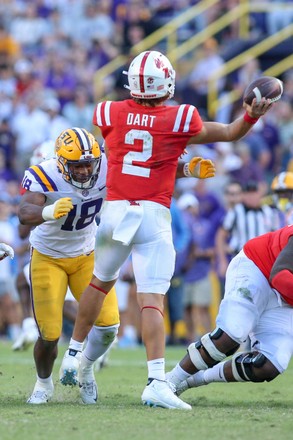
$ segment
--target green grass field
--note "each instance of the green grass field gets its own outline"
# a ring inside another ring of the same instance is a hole
[[[286,440],[293,437],[293,365],[280,377],[271,383],[257,384],[215,384],[188,391],[181,396],[194,407],[192,411],[179,411],[144,407],[141,403],[140,397],[146,381],[145,353],[143,348],[130,350],[112,349],[109,366],[96,373],[99,390],[99,403],[93,406],[86,406],[79,403],[78,388],[64,387],[58,383],[58,372],[61,360],[66,347],[62,345],[59,349],[59,356],[54,368],[55,393],[52,401],[46,405],[34,406],[25,403],[35,383],[35,371],[32,356],[32,348],[25,352],[12,352],[10,345],[5,342],[0,342],[0,440],[61,440],[65,439],[106,440],[173,440],[177,439],[216,440],[252,440],[262,438],[266,440]],[[185,352],[185,348],[168,348],[166,356],[168,371]]]

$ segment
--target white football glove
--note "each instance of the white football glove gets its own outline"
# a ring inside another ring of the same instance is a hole
[[[0,261],[2,260],[8,256],[12,259],[14,258],[14,251],[12,247],[4,243],[0,243]]]
[[[66,198],[61,198],[58,200],[53,204],[44,207],[42,212],[42,216],[45,221],[50,220],[55,220],[60,218],[66,215],[73,209],[73,205],[70,197],[64,197]]]

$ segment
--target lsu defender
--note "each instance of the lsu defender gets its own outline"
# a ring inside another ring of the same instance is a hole
[[[284,212],[287,224],[293,224],[293,171],[284,171],[275,176],[271,184],[271,190],[273,195],[273,199],[275,204],[280,210]]]
[[[56,140],[55,157],[26,169],[22,183],[23,194],[19,210],[20,223],[36,227],[30,233],[31,255],[30,275],[31,281],[31,295],[34,316],[38,327],[39,335],[34,348],[34,357],[37,373],[37,380],[33,391],[27,402],[31,404],[44,404],[53,396],[54,387],[52,376],[53,365],[58,353],[58,342],[62,329],[62,314],[65,295],[69,287],[77,302],[91,279],[94,263],[94,250],[97,219],[105,196],[105,188],[107,165],[106,159],[93,135],[81,128],[74,127],[63,131]],[[71,377],[70,384],[79,384],[82,402],[86,404],[97,403],[97,387],[93,371],[94,361],[110,347],[118,331],[119,323],[119,314],[115,291],[112,289],[88,337],[86,348],[79,370],[79,377]]]

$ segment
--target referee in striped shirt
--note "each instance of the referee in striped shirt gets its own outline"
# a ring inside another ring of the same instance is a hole
[[[250,239],[263,234],[277,229],[281,227],[285,224],[280,214],[279,210],[266,204],[262,204],[262,194],[256,181],[249,181],[243,187],[242,202],[237,204],[232,208],[228,210],[222,224],[216,234],[216,253],[218,261],[218,273],[220,277],[224,277],[230,260],[241,250],[246,242]]]

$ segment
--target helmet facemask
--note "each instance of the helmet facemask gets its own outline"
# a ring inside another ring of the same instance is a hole
[[[58,162],[62,164],[63,171],[62,175],[64,179],[73,186],[79,189],[89,189],[93,188],[98,178],[101,164],[101,157],[92,159],[88,159],[77,161],[67,161],[66,159],[59,157]],[[79,173],[74,170],[72,166],[82,165],[83,164],[85,165],[89,163],[92,167],[91,173],[87,176],[80,173],[78,180],[77,177]]]
[[[274,191],[276,192],[272,195],[275,206],[278,208],[282,211],[285,212],[292,208],[293,204],[293,191],[287,190],[289,191],[283,190],[285,191]]]

